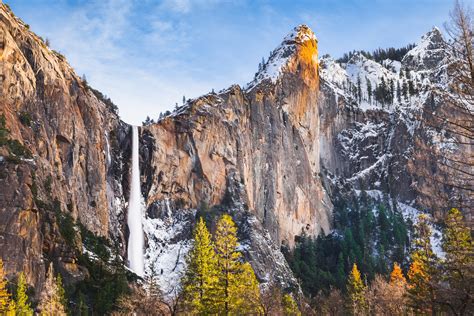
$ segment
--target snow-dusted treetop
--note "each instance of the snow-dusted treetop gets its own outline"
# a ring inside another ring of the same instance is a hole
[[[417,45],[405,54],[401,61],[388,59],[379,62],[366,57],[363,53],[357,52],[345,63],[338,62],[328,56],[320,58],[320,78],[340,96],[357,100],[356,105],[363,110],[378,110],[391,111],[398,108],[420,108],[429,95],[430,88],[436,85],[446,86],[446,60],[449,56],[449,51],[446,47],[446,43],[439,29],[435,27],[421,38]],[[390,94],[390,100],[382,102],[376,98],[377,90]]]

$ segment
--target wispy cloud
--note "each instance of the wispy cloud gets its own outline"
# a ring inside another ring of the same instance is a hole
[[[218,90],[234,83],[243,84],[251,79],[261,58],[266,56],[295,25],[305,23],[313,27],[318,37],[321,52],[337,55],[355,48],[373,49],[379,46],[402,45],[413,41],[435,24],[440,25],[450,8],[449,0],[422,0],[414,2],[409,0],[392,1],[384,0],[373,1],[365,0],[334,1],[330,0],[273,1],[265,0],[92,0],[85,1],[69,0],[6,0],[17,14],[31,25],[32,29],[40,35],[49,38],[53,48],[62,52],[79,74],[85,74],[91,84],[111,97],[119,106],[122,118],[127,122],[139,124],[147,114],[156,118],[160,112],[172,108],[183,96],[194,97],[214,89]]]

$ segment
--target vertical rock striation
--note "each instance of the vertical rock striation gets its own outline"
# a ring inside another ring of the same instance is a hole
[[[114,159],[122,150],[120,145],[128,131],[111,106],[104,103],[101,95],[91,89],[77,76],[61,54],[52,50],[4,5],[0,3],[0,113],[4,140],[0,149],[0,249],[8,274],[23,270],[30,284],[40,285],[44,278],[46,261],[55,261],[68,281],[83,278],[85,274],[77,267],[74,253],[62,234],[58,214],[66,214],[81,223],[89,230],[100,236],[115,236],[120,239],[122,228],[118,223],[116,210],[124,200],[121,190],[121,167]],[[70,241],[82,250],[81,240]]]
[[[443,146],[439,139],[449,137],[442,126],[431,126],[425,112],[446,114],[441,101],[430,94],[433,87],[448,89],[449,53],[438,30],[431,31],[401,60],[374,61],[358,53],[343,64],[326,57],[318,60],[317,38],[307,26],[301,25],[293,30],[271,54],[250,83],[243,88],[235,85],[218,93],[211,93],[188,102],[155,124],[140,128],[139,147],[140,174],[139,183],[146,209],[142,219],[145,239],[145,273],[158,272],[160,286],[166,295],[173,295],[185,264],[185,256],[190,247],[191,230],[197,215],[204,216],[212,229],[215,218],[226,211],[238,222],[241,250],[251,262],[259,279],[264,282],[277,280],[284,286],[298,286],[281,251],[282,247],[293,247],[298,236],[304,234],[313,236],[330,232],[334,197],[343,191],[376,190],[404,203],[421,208],[431,209],[439,205],[449,205],[451,196],[459,194],[434,181],[446,176],[443,170],[434,166],[435,158],[428,150],[433,147],[460,156],[472,157],[472,146]],[[44,279],[46,263],[53,261],[69,283],[84,279],[88,272],[77,264],[77,253],[85,250],[79,232],[72,239],[64,229],[64,218],[71,218],[95,234],[111,239],[120,249],[120,255],[125,259],[130,231],[126,222],[130,188],[129,177],[132,166],[132,128],[120,120],[111,101],[79,79],[63,56],[52,50],[4,5],[0,3],[0,253],[10,276],[21,270],[25,271],[29,284],[40,288]],[[390,102],[374,102],[372,91],[383,83],[408,85],[410,79],[415,92],[402,96],[393,88]]]

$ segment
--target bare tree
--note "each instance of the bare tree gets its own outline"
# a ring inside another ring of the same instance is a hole
[[[380,275],[376,275],[375,279],[372,282],[366,294],[366,298],[369,305],[370,312],[376,315],[381,315],[385,314],[392,315],[403,315],[407,313],[406,289],[405,284],[400,284],[388,282]]]
[[[168,298],[164,299],[163,298],[163,303],[166,307],[168,312],[167,315],[169,315],[173,316],[181,314],[184,310],[182,305],[184,301],[183,292],[179,285],[176,285],[178,286],[172,288],[169,293],[167,293],[166,297]]]
[[[282,306],[281,298],[282,296],[282,292],[279,286],[274,282],[273,282],[268,285],[268,287],[262,291],[261,296],[261,308],[263,312],[263,315],[280,315],[283,313]]]
[[[314,299],[313,305],[316,310],[318,315],[338,316],[347,314],[345,308],[345,302],[344,297],[342,293],[339,289],[331,287],[328,295],[324,295],[323,293],[319,293]]]
[[[432,100],[440,105],[434,109],[427,106],[423,112],[423,124],[428,126],[440,132],[436,143],[429,149],[435,160],[437,170],[434,175],[429,177],[432,182],[440,187],[440,194],[444,194],[450,199],[450,205],[443,205],[447,207],[457,207],[467,212],[471,210],[474,202],[474,66],[474,22],[472,8],[457,0],[450,14],[450,21],[444,25],[449,38],[446,44],[450,54],[449,64],[447,65],[448,87],[436,87],[432,89]]]

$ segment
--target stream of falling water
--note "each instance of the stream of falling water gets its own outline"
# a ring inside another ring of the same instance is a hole
[[[140,276],[144,276],[144,240],[141,209],[142,205],[142,200],[140,182],[139,159],[139,135],[137,126],[132,127],[133,132],[132,149],[132,169],[130,185],[130,194],[129,201],[127,222],[129,230],[128,249],[128,261],[130,269]]]

